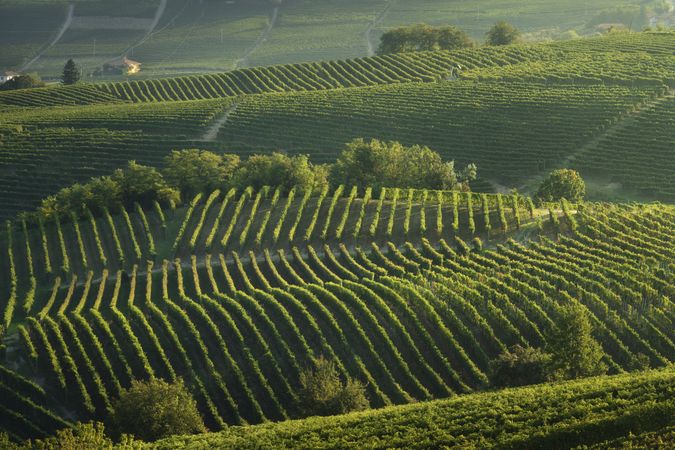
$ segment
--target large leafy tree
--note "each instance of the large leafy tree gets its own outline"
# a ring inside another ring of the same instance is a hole
[[[592,326],[586,309],[577,303],[564,306],[561,314],[547,339],[547,349],[551,356],[551,372],[554,378],[561,379],[569,379],[604,374],[608,368],[602,361],[604,354],[602,348],[592,335]]]
[[[342,414],[352,411],[366,409],[369,405],[365,392],[365,386],[358,381],[349,378],[343,382],[340,377],[333,361],[320,357],[313,362],[313,366],[306,369],[300,374],[301,389],[299,395],[302,413],[307,416],[319,415],[323,416],[328,415]]]
[[[517,28],[505,21],[499,21],[487,32],[486,37],[487,37],[486,44],[496,46],[516,43],[520,40],[521,34]]]
[[[73,59],[69,59],[66,63],[63,70],[62,80],[63,84],[68,85],[72,85],[77,83],[80,79],[80,73],[79,69]]]
[[[197,404],[181,380],[174,383],[168,383],[162,380],[154,378],[146,382],[133,381],[130,388],[122,392],[113,409],[111,420],[118,434],[129,434],[145,441],[152,441],[175,434],[192,434],[206,431],[202,418],[197,408]]]
[[[582,201],[586,193],[586,188],[584,180],[577,171],[570,169],[558,169],[551,172],[547,178],[542,182],[535,195],[538,200],[546,202],[558,201],[564,198],[569,201],[576,202]]]

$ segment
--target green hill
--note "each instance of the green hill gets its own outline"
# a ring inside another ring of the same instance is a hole
[[[637,31],[648,25],[673,24],[673,15],[659,0],[596,0],[592,1],[570,0],[564,3],[545,0],[520,4],[503,0],[482,1],[480,5],[468,0],[449,2],[438,0],[393,1],[383,0],[285,0],[278,2],[259,0],[236,2],[189,0],[77,0],[70,2],[58,0],[3,0],[0,4],[0,66],[4,69],[34,70],[51,79],[59,77],[65,60],[72,57],[81,63],[87,75],[105,63],[126,55],[143,63],[141,77],[222,71],[240,67],[350,58],[370,55],[377,47],[380,35],[391,28],[412,23],[451,24],[466,30],[477,42],[482,42],[488,29],[499,20],[509,21],[520,28],[528,41],[569,38],[578,35],[593,35],[603,30],[601,24],[617,24]],[[107,74],[108,78],[124,78],[119,75]]]
[[[306,153],[317,162],[332,161],[345,143],[355,137],[376,137],[426,145],[459,162],[476,162],[481,176],[496,188],[531,185],[538,176],[555,167],[573,165],[585,175],[638,192],[643,199],[672,200],[673,190],[668,176],[675,168],[669,148],[673,138],[671,92],[674,57],[665,50],[675,42],[674,33],[613,34],[606,37],[552,44],[471,49],[454,52],[428,52],[351,60],[239,70],[227,73],[168,79],[49,88],[0,93],[0,170],[2,181],[0,217],[11,218],[19,211],[33,209],[40,199],[72,183],[108,173],[131,159],[156,166],[174,148],[198,147],[246,154],[280,149],[290,153]],[[618,147],[623,163],[604,168],[602,161]],[[650,133],[633,133],[630,128],[648,123]]]
[[[668,395],[673,383],[673,369],[661,371],[608,377],[465,396],[453,399],[325,418],[315,418],[249,427],[233,427],[224,432],[195,436],[181,436],[160,441],[147,448],[168,449],[178,448],[195,449],[220,447],[235,448],[390,448],[394,447],[417,449],[447,447],[514,448],[585,448],[590,444],[597,444],[597,448],[665,448],[673,441],[672,418],[674,410],[672,398]],[[647,395],[652,399],[647,405],[640,401]],[[580,402],[587,406],[583,413],[578,410]],[[564,409],[566,413],[561,414],[558,408]],[[671,428],[658,429],[670,424]]]
[[[653,368],[673,363],[672,304],[674,293],[672,236],[675,225],[673,208],[657,204],[634,206],[587,204],[575,214],[567,207],[543,221],[541,212],[508,197],[473,197],[444,196],[439,209],[438,194],[419,192],[411,197],[404,192],[365,204],[354,197],[327,196],[318,210],[318,198],[304,197],[305,209],[281,196],[273,206],[251,191],[239,197],[195,199],[188,209],[107,218],[21,231],[8,227],[1,265],[4,273],[12,274],[2,287],[3,320],[9,326],[2,363],[14,370],[0,386],[19,385],[10,404],[0,411],[8,432],[20,437],[36,436],[62,426],[64,421],[104,417],[114,397],[133,380],[156,376],[171,380],[181,376],[187,382],[210,429],[219,430],[226,425],[295,418],[299,371],[320,354],[336,360],[339,372],[365,382],[371,407],[447,397],[483,388],[491,360],[512,344],[542,346],[563,305],[577,303],[588,311],[611,373],[635,369],[643,361]],[[484,250],[472,249],[473,235],[487,242]],[[207,249],[203,243],[213,233],[216,244]],[[39,388],[17,376],[42,380]],[[540,241],[514,241],[536,236],[541,228]],[[296,238],[289,233],[297,223]]]

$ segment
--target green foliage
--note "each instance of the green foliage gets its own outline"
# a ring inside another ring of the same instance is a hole
[[[570,304],[563,308],[559,317],[547,340],[547,350],[551,355],[551,368],[553,377],[559,379],[569,379],[604,374],[608,368],[603,361],[604,353],[602,348],[592,335],[592,326],[587,311],[583,306],[576,304]]]
[[[117,434],[127,433],[145,441],[152,441],[176,434],[192,434],[206,431],[195,401],[181,380],[174,383],[168,383],[160,379],[153,378],[146,382],[133,380],[130,388],[122,392],[115,404],[111,419]]]
[[[328,360],[321,356],[315,359],[312,366],[305,369],[300,375],[301,390],[299,394],[301,412],[306,416],[322,416],[340,414],[366,409],[369,405],[365,392],[365,387],[358,381],[348,378],[343,382],[340,378],[334,361]]]
[[[37,74],[23,74],[15,77],[10,80],[0,84],[0,91],[4,91],[21,89],[25,89],[41,87],[45,85]]]
[[[239,156],[228,154],[220,155],[209,151],[196,149],[173,150],[164,160],[164,168],[162,172],[167,182],[180,190],[183,194],[193,195],[199,192],[210,192],[228,184],[235,170],[240,165]]]
[[[499,21],[486,33],[486,41],[487,45],[497,46],[504,45],[508,45],[516,43],[520,40],[521,34],[519,30],[512,25],[504,21]]]
[[[170,186],[166,181],[159,170],[153,167],[146,166],[139,164],[134,161],[130,161],[125,169],[119,169],[114,172],[113,179],[118,182],[124,199],[129,200],[134,199],[142,204],[149,204],[155,200],[166,203],[172,201],[176,202],[180,200],[180,192]]]
[[[549,380],[549,368],[551,361],[551,355],[544,352],[538,349],[516,345],[509,350],[505,351],[491,363],[491,385],[497,388],[520,386],[542,383]]]
[[[242,190],[250,186],[257,190],[265,186],[282,187],[284,193],[288,193],[294,186],[300,189],[320,189],[326,184],[325,171],[311,163],[306,155],[288,156],[282,153],[276,152],[270,155],[253,155],[240,165],[233,175],[232,186]]]
[[[540,201],[547,202],[559,201],[563,198],[574,203],[580,202],[584,197],[586,193],[585,182],[576,170],[568,169],[558,169],[553,171],[549,174],[548,178],[543,181],[534,196]]]
[[[470,165],[458,174],[455,170],[453,161],[445,162],[438,153],[424,146],[415,145],[407,147],[398,142],[385,142],[374,139],[368,142],[362,139],[357,139],[347,144],[335,163],[331,168],[330,179],[332,184],[355,185],[364,188],[369,186],[376,190],[385,187],[444,189],[454,189],[475,178],[476,174],[476,165]]]
[[[407,26],[395,28],[384,33],[381,37],[381,41],[377,53],[381,55],[392,53],[397,53],[417,51],[444,50],[455,50],[463,48],[472,47],[473,43],[470,37],[465,32],[454,26],[433,27],[425,24],[419,24],[417,25]]]
[[[62,83],[65,85],[73,85],[79,82],[81,77],[80,70],[73,60],[74,59],[69,59],[64,66],[63,70],[62,79]]]
[[[8,450],[76,450],[107,449],[117,448],[120,449],[136,449],[141,447],[141,443],[128,436],[123,436],[117,444],[106,434],[104,424],[99,422],[90,422],[88,423],[77,423],[73,428],[65,428],[57,431],[55,435],[50,437],[33,441],[28,441],[21,444],[13,444],[6,440],[0,434],[0,448]]]

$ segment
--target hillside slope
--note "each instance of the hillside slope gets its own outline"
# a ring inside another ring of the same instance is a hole
[[[611,374],[647,365],[660,368],[675,361],[672,315],[675,213],[672,207],[655,204],[634,206],[585,205],[579,213],[552,214],[553,222],[531,221],[522,206],[485,215],[479,210],[451,207],[442,213],[440,233],[432,202],[424,213],[416,200],[396,214],[393,199],[365,222],[370,230],[376,218],[383,223],[353,247],[348,238],[356,225],[348,225],[342,238],[333,233],[360,216],[356,202],[351,215],[344,202],[329,201],[316,227],[326,238],[308,243],[290,243],[286,225],[277,250],[242,238],[245,229],[256,235],[268,214],[261,210],[252,229],[223,222],[219,229],[238,243],[237,252],[184,254],[170,262],[144,250],[124,264],[131,269],[92,271],[78,277],[56,272],[44,275],[45,248],[15,236],[1,263],[3,272],[17,275],[2,290],[3,318],[10,325],[3,364],[30,379],[40,380],[45,392],[32,401],[41,412],[32,431],[14,425],[27,422],[21,405],[33,398],[28,385],[17,392],[17,403],[0,413],[14,419],[6,430],[22,438],[53,430],[60,417],[83,420],[104,417],[113,398],[132,380],[157,376],[167,379],[183,378],[192,391],[210,429],[222,429],[227,424],[255,423],[296,417],[300,370],[319,354],[335,360],[340,373],[364,381],[371,407],[447,397],[484,388],[491,360],[511,345],[545,346],[548,333],[566,304],[580,304],[588,311]],[[65,241],[63,225],[55,246],[45,242],[52,256],[68,251],[71,271],[83,266],[85,249],[111,250],[96,243],[85,222],[71,231],[77,239]],[[157,249],[179,241],[176,228],[155,235]],[[179,219],[184,236],[195,235],[204,214],[197,214],[194,220]],[[473,236],[490,237],[490,246],[478,252],[465,243]],[[507,238],[536,236],[539,227],[545,234],[542,240],[518,242]],[[407,218],[411,216],[410,235],[401,232]],[[139,234],[135,245],[146,247],[146,238]],[[289,211],[282,200],[278,208]],[[30,259],[21,249],[30,248]]]

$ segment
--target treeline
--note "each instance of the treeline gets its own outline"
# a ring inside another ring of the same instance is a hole
[[[465,31],[453,26],[441,26],[435,27],[425,24],[418,24],[414,25],[398,27],[385,32],[381,37],[380,45],[377,51],[380,55],[394,53],[422,51],[447,50],[454,50],[472,47],[477,45]],[[518,42],[521,36],[521,32],[507,22],[499,21],[486,34],[486,45],[506,45]]]
[[[370,187],[376,189],[387,187],[469,191],[468,182],[476,178],[477,168],[473,163],[457,172],[453,161],[444,161],[438,153],[424,146],[414,145],[409,147],[397,142],[356,139],[346,145],[335,164],[313,164],[306,155],[290,156],[279,152],[261,155],[253,155],[243,161],[234,154],[221,154],[199,149],[174,150],[164,158],[164,167],[160,169],[129,161],[125,168],[118,169],[111,175],[92,178],[86,183],[74,184],[43,200],[34,216],[42,221],[74,215],[84,218],[90,211],[97,213],[118,209],[121,205],[132,206],[136,203],[150,207],[156,202],[166,205],[174,206],[200,192],[227,191],[233,188],[243,191],[248,188],[259,190],[265,186],[278,187],[285,196],[294,188],[317,193],[325,191],[331,186],[350,185],[362,188]]]

